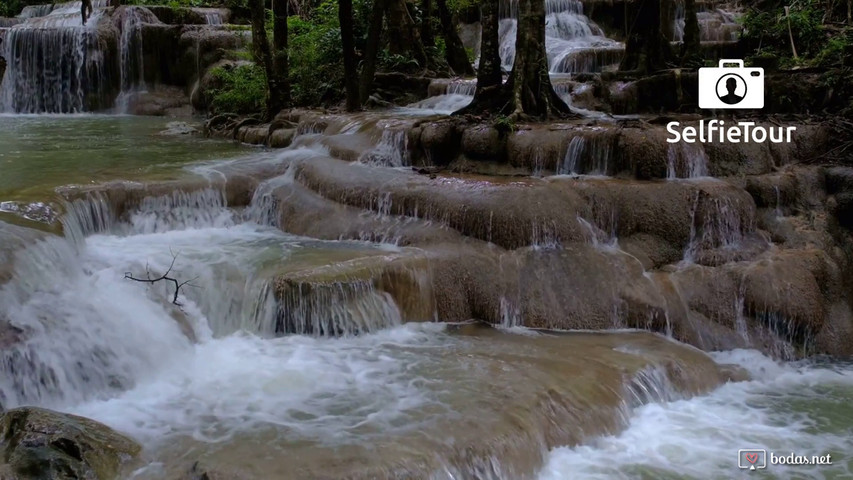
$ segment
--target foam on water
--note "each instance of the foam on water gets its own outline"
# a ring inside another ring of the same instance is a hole
[[[853,410],[847,400],[853,391],[853,366],[816,363],[778,363],[756,351],[737,350],[713,354],[717,362],[739,365],[750,373],[753,381],[727,384],[707,395],[685,400],[646,404],[634,410],[627,429],[618,435],[601,438],[586,445],[553,450],[539,476],[540,480],[587,479],[730,479],[741,475],[737,466],[737,450],[757,448],[778,454],[817,455],[831,454],[836,460],[832,466],[788,466],[770,465],[756,478],[812,478],[816,479],[849,478],[853,470],[848,454],[853,450]]]
[[[252,432],[270,425],[292,429],[294,435],[332,443],[351,441],[364,434],[367,426],[379,433],[402,428],[399,421],[409,410],[422,408],[431,401],[407,373],[417,353],[399,347],[435,348],[450,340],[441,333],[443,326],[434,324],[412,324],[366,336],[337,339],[319,339],[303,336],[263,339],[245,333],[205,342],[185,351],[176,360],[183,368],[165,369],[149,381],[110,400],[82,404],[72,409],[76,413],[102,421],[130,434],[147,444],[166,444],[177,436],[188,436],[207,442],[224,441],[241,432]]]

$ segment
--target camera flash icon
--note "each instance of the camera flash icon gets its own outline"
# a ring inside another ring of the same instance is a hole
[[[738,452],[738,467],[741,469],[753,470],[766,468],[766,450],[762,449],[740,449]]]

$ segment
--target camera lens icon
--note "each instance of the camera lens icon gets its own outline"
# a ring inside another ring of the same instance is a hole
[[[764,107],[764,70],[760,68],[745,68],[742,60],[719,60],[719,67],[704,67],[699,69],[699,84],[698,99],[699,107],[703,109],[760,109]]]

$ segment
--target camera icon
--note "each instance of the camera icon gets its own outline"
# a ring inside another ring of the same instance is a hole
[[[703,109],[760,109],[764,107],[764,68],[744,68],[743,60],[735,60],[727,59],[719,61],[718,67],[704,67],[699,69],[699,87],[698,98],[699,107]],[[736,67],[726,67],[727,63],[737,65]]]

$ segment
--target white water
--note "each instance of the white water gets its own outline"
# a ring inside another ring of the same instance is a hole
[[[142,26],[146,19],[141,7],[126,7],[123,13],[124,17],[121,32],[119,48],[121,57],[120,66],[120,84],[121,90],[116,101],[118,113],[127,113],[130,96],[135,92],[145,90],[143,54],[143,47]]]
[[[407,129],[396,129],[391,126],[383,126],[382,131],[381,138],[374,148],[363,153],[359,158],[359,162],[364,164],[394,167],[400,167],[409,165],[408,140],[408,134]]]
[[[610,174],[615,144],[615,137],[611,136],[607,130],[592,129],[587,131],[579,132],[568,143],[564,157],[557,167],[556,174],[573,174],[606,175]]]
[[[700,42],[735,42],[743,28],[739,21],[740,11],[730,11],[722,9],[708,10],[702,5],[697,5],[697,21],[699,25]],[[673,42],[683,42],[684,38],[685,18],[685,9],[683,0],[675,2],[675,16],[673,26]]]
[[[686,178],[700,178],[709,176],[708,162],[707,155],[703,147],[700,145],[682,142],[677,144],[669,144],[667,148],[667,179]]]
[[[605,67],[619,62],[624,45],[606,37],[603,31],[583,13],[583,4],[577,0],[546,0],[546,49],[551,73],[570,73],[599,71]],[[515,42],[517,30],[518,6],[515,0],[501,0],[501,18],[499,28],[501,66],[507,71],[511,71],[515,57]]]
[[[310,312],[286,302],[279,307],[271,295],[270,280],[290,259],[306,267],[323,259],[327,252],[355,257],[377,250],[372,245],[355,242],[325,242],[288,235],[277,229],[252,222],[240,223],[240,216],[226,206],[223,194],[214,189],[147,198],[119,221],[101,196],[73,203],[64,222],[69,238],[52,237],[15,253],[15,279],[0,287],[0,314],[24,339],[0,350],[0,402],[8,408],[26,403],[64,409],[89,401],[109,398],[120,392],[133,389],[173,370],[172,366],[188,359],[197,348],[205,352],[206,342],[241,330],[267,337],[283,332],[344,335],[374,331],[400,323],[400,313],[386,295],[375,292],[371,284],[342,284],[338,295],[316,290],[294,300],[313,306]],[[180,308],[171,304],[174,285],[162,283],[152,286],[125,279],[126,272],[138,278],[156,277],[167,272],[174,256],[171,277],[192,283],[180,289]],[[192,346],[192,338],[200,339],[203,345]],[[246,336],[248,343],[260,341]],[[282,314],[288,323],[281,325]]]
[[[252,432],[272,425],[289,428],[299,437],[334,442],[352,442],[366,426],[389,433],[400,428],[400,420],[411,410],[421,408],[432,402],[423,389],[412,383],[406,371],[413,363],[416,352],[407,352],[398,347],[438,348],[449,340],[441,333],[444,327],[436,324],[411,324],[366,336],[335,339],[319,339],[303,336],[292,336],[270,339],[244,334],[209,340],[180,352],[174,360],[183,367],[164,369],[145,382],[113,399],[82,404],[72,409],[76,413],[100,420],[130,434],[147,444],[166,444],[174,438],[186,435],[205,442],[220,442],[242,432]]]
[[[46,16],[32,18],[11,28],[7,33],[3,45],[3,55],[7,60],[7,67],[0,92],[0,112],[37,113],[78,113],[88,110],[87,96],[104,87],[109,62],[104,53],[98,49],[96,26],[102,13],[103,1],[95,1],[92,16],[83,27],[79,2],[58,5]]]
[[[628,428],[618,435],[601,438],[587,445],[553,450],[539,477],[540,480],[588,479],[728,479],[746,477],[784,479],[832,479],[851,478],[853,467],[848,455],[853,449],[853,411],[846,400],[853,391],[853,365],[780,364],[754,351],[737,350],[713,355],[718,362],[737,364],[749,371],[753,381],[728,384],[707,395],[684,400],[644,405],[634,410]],[[765,449],[776,454],[821,455],[832,454],[836,462],[831,466],[781,466],[768,464],[767,469],[758,473],[741,473],[737,467],[737,450],[752,448]]]
[[[546,0],[546,53],[552,75],[563,75],[584,72],[597,72],[620,63],[624,45],[605,36],[604,31],[583,14],[583,4],[578,0]],[[434,96],[407,106],[411,109],[439,114],[450,114],[468,105],[473,99],[476,82],[464,80],[456,80],[449,83],[444,94]],[[515,60],[518,10],[517,0],[501,0],[499,9],[501,19],[499,23],[499,51],[502,68],[507,73],[511,71]],[[583,115],[594,116],[594,112],[573,107],[568,88],[560,88],[558,93],[572,110]]]

